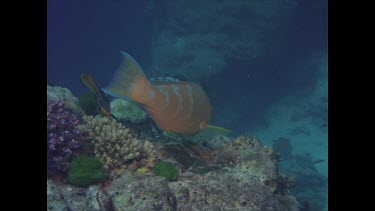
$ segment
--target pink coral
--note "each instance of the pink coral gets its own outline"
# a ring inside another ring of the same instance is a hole
[[[64,101],[61,101],[48,99],[47,102],[47,172],[57,171],[55,170],[65,172],[69,167],[69,162],[72,155],[76,152],[80,145],[81,135],[80,131],[77,127],[79,122],[75,115],[68,111],[66,105]]]

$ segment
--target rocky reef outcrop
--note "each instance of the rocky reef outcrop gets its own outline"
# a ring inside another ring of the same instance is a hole
[[[63,101],[66,105],[68,109],[72,111],[74,115],[75,115],[80,119],[84,114],[84,112],[81,107],[80,107],[78,98],[75,96],[73,94],[69,89],[63,87],[57,86],[53,86],[47,85],[47,99],[52,100]]]
[[[93,185],[87,188],[80,188],[65,184],[60,184],[51,180],[47,180],[47,210],[182,210],[299,210],[299,204],[293,196],[288,193],[295,183],[294,179],[278,174],[278,155],[270,146],[262,146],[255,138],[247,137],[239,137],[223,147],[216,150],[209,149],[197,144],[182,143],[172,143],[162,146],[158,153],[158,158],[172,163],[179,169],[179,176],[177,181],[169,181],[165,178],[155,175],[151,172],[125,171],[118,177],[107,183],[99,185]]]

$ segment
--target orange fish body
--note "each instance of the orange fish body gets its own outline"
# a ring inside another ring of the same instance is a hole
[[[172,82],[158,85],[153,85],[152,90],[155,93],[154,100],[150,100],[147,104],[146,109],[149,114],[158,124],[160,128],[167,131],[171,131],[178,134],[185,135],[191,135],[196,133],[205,128],[210,119],[212,109],[208,98],[202,89],[198,84],[190,82]]]
[[[113,96],[124,98],[129,98],[134,101],[143,105],[148,113],[162,130],[173,132],[183,136],[192,135],[206,128],[210,119],[212,108],[208,97],[203,90],[198,84],[191,82],[155,82],[151,83],[146,77],[138,63],[128,54],[123,51],[124,60],[120,67],[117,71],[109,85],[103,91]]]

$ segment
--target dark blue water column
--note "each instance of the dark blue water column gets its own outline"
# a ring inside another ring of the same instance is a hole
[[[129,1],[131,0],[68,0],[48,0],[47,23],[47,77],[50,82],[69,88],[74,94],[78,95],[89,90],[80,82],[80,73],[85,72],[92,73],[102,87],[111,79],[112,73],[120,63],[121,59],[119,51],[123,50],[129,52],[141,63],[147,60],[152,24],[152,18],[147,12],[147,5],[145,0]]]

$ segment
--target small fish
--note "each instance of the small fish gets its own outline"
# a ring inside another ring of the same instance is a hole
[[[321,163],[325,161],[324,159],[320,159],[315,161],[312,163],[315,164]]]
[[[109,95],[120,98],[129,99],[136,102],[143,107],[162,130],[172,132],[182,136],[193,135],[207,128],[218,130],[224,132],[230,132],[230,130],[208,124],[211,116],[212,108],[208,97],[199,84],[193,82],[183,81],[152,81],[148,80],[139,64],[127,53],[121,52],[123,56],[123,62],[114,75],[113,79],[106,88],[102,90]]]
[[[108,96],[102,91],[97,83],[93,78],[92,76],[86,73],[82,73],[81,75],[81,79],[84,83],[95,95],[96,96],[98,109],[101,114],[106,117],[109,118],[111,117],[110,108],[110,101]]]

